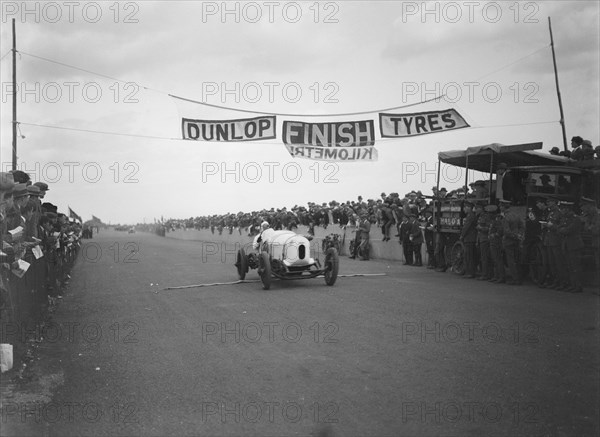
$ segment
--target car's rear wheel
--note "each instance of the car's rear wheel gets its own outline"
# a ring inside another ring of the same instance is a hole
[[[325,281],[328,286],[333,286],[335,283],[337,278],[339,267],[339,257],[338,252],[335,248],[331,247],[326,251],[324,265],[324,275]]]
[[[238,275],[240,279],[240,280],[244,280],[246,274],[248,270],[248,261],[244,249],[239,249],[241,250],[238,250],[236,262],[235,264],[237,268]]]
[[[263,289],[266,290],[270,289],[271,282],[272,276],[270,260],[268,252],[261,252],[259,259],[259,267],[258,272],[261,279],[263,285]]]

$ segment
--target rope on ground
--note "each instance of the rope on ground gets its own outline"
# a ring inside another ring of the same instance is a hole
[[[222,282],[203,284],[198,284],[182,286],[170,287],[163,288],[162,291],[170,290],[185,289],[192,288],[213,286],[224,285],[232,285],[244,283],[251,283],[262,282],[259,280],[237,280],[239,281],[227,282]],[[355,273],[357,274],[339,275],[337,277],[348,277],[371,276],[386,276],[386,273]],[[159,293],[156,290],[155,293]]]
[[[368,276],[385,276],[388,274],[384,273],[355,273],[357,274],[342,275],[338,275],[338,277],[349,277]]]
[[[167,287],[163,289],[163,291],[168,290],[183,289],[201,287],[213,286],[222,285],[231,285],[243,283],[249,283],[260,282],[260,280],[237,280],[239,281],[227,282],[222,282],[203,284],[198,284],[182,286],[172,287]]]

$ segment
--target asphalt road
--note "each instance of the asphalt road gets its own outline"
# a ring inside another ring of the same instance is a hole
[[[36,380],[17,389],[3,406],[2,435],[99,436],[193,435],[212,436],[471,436],[599,435],[599,295],[590,290],[578,295],[526,286],[516,287],[464,279],[449,273],[439,273],[394,262],[341,259],[340,274],[385,272],[386,276],[340,278],[333,288],[325,285],[323,278],[302,281],[274,282],[270,291],[263,291],[260,282],[165,291],[165,287],[237,280],[233,254],[203,256],[203,243],[168,239],[149,234],[106,231],[87,241],[73,271],[70,285],[44,336],[34,366]],[[246,279],[258,279],[255,270]]]

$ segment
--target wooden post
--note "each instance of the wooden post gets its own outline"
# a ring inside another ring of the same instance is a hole
[[[12,31],[13,39],[12,56],[13,70],[12,68],[13,97],[12,101],[13,105],[12,118],[12,132],[13,136],[12,147],[12,170],[17,170],[17,105],[16,70],[16,41],[15,20],[13,17],[12,22]]]
[[[557,92],[560,114],[560,122],[562,130],[563,142],[564,150],[568,151],[566,132],[565,125],[563,110],[558,77],[556,60],[555,55],[553,39],[551,25],[551,20],[549,16],[548,18],[549,28],[552,54],[555,77],[556,88]]]

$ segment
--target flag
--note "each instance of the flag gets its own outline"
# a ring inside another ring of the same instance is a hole
[[[68,206],[69,213],[69,217],[78,220],[81,224],[82,222],[82,221],[81,217],[77,214],[69,207]]]
[[[102,223],[102,220],[97,217],[93,215],[92,216],[92,221],[93,221],[97,222]]]

